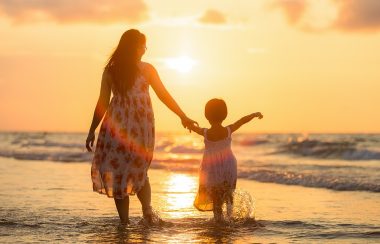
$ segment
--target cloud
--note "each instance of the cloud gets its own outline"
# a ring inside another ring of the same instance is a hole
[[[273,0],[270,5],[272,9],[281,9],[284,13],[289,24],[304,31],[321,31],[332,30],[347,31],[376,30],[380,30],[380,0],[308,0]]]
[[[22,23],[38,21],[53,21],[61,23],[89,22],[96,23],[104,23],[123,22],[136,23],[144,21],[148,18],[148,10],[146,4],[141,0],[64,0],[0,0],[0,14],[9,18],[15,23]]]
[[[199,22],[207,24],[223,24],[228,23],[224,14],[216,10],[208,9],[198,20]]]
[[[304,0],[277,0],[272,2],[271,7],[274,8],[280,8],[284,13],[287,18],[288,22],[288,23],[292,25],[298,23],[301,18],[305,12],[307,6],[307,2]]]
[[[337,2],[339,10],[337,18],[333,25],[334,28],[342,29],[347,31],[362,30],[371,30],[380,29],[380,0],[339,0]]]

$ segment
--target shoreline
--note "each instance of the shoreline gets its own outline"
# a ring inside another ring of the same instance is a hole
[[[149,237],[145,237],[146,228],[140,228],[138,222],[141,218],[141,207],[136,196],[130,197],[130,217],[132,225],[127,227],[128,231],[137,234],[142,238],[150,238],[159,242],[177,241],[186,242],[195,238],[196,242],[203,242],[209,238],[216,241],[220,236],[212,231],[219,228],[229,234],[223,237],[231,241],[254,242],[277,242],[284,243],[297,240],[303,242],[333,240],[339,242],[378,242],[380,238],[380,193],[349,191],[336,191],[325,189],[270,183],[264,183],[251,180],[238,179],[237,188],[249,193],[254,201],[254,214],[256,219],[266,227],[258,228],[248,222],[237,226],[215,227],[211,222],[212,212],[199,212],[192,205],[198,185],[197,173],[182,173],[150,168],[148,173],[152,189],[152,206],[166,223],[157,230],[153,229],[149,231]],[[113,200],[92,190],[90,171],[91,164],[17,160],[6,158],[0,158],[0,183],[4,186],[17,186],[18,191],[13,188],[4,188],[1,194],[1,225],[3,229],[0,238],[1,242],[32,240],[37,241],[36,233],[50,240],[54,237],[65,236],[63,240],[68,242],[67,235],[77,236],[79,242],[92,239],[88,236],[100,236],[103,227],[107,233],[115,238],[114,228],[120,228],[116,209]],[[5,233],[19,233],[13,236]],[[101,242],[108,241],[103,236]],[[72,226],[83,226],[78,229]]]

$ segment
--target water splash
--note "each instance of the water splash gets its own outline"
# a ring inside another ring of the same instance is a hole
[[[163,219],[162,219],[159,211],[155,209],[152,209],[152,224],[157,226],[157,225],[159,226],[163,224],[164,224],[164,223]]]
[[[166,222],[162,219],[159,211],[155,209],[152,208],[152,215],[151,219],[143,218],[138,222],[141,225],[148,227],[159,226],[163,226]]]
[[[234,190],[233,197],[233,204],[228,203],[223,205],[223,211],[224,217],[227,221],[239,223],[248,221],[253,220],[255,220],[254,201],[249,192],[243,189],[238,189]]]

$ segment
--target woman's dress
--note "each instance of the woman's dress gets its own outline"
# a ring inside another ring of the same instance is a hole
[[[118,199],[122,199],[128,195],[133,195],[141,190],[147,178],[147,171],[150,165],[152,159],[154,147],[154,137],[155,133],[154,118],[151,101],[149,94],[149,83],[142,74],[137,77],[133,86],[123,95],[119,94],[112,86],[113,95],[100,128],[94,155],[92,162],[91,175],[93,186],[93,191]]]

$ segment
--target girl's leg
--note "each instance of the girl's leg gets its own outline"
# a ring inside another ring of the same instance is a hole
[[[122,223],[129,223],[129,196],[127,196],[123,199],[118,199],[114,198],[115,203],[120,219]]]
[[[143,214],[144,218],[148,220],[150,222],[152,221],[152,217],[151,198],[151,190],[150,183],[148,178],[146,178],[145,184],[137,194],[139,200],[140,200],[142,207]]]
[[[232,217],[233,211],[233,195],[232,193],[228,193],[227,198],[226,204],[227,210],[227,215],[230,219]]]
[[[222,200],[220,196],[217,195],[219,194],[214,194],[213,197],[213,209],[214,217],[215,221],[219,222],[220,221],[223,219],[222,210]]]

